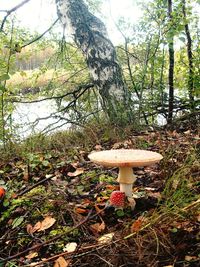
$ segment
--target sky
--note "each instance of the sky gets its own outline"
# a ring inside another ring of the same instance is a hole
[[[21,25],[28,28],[32,31],[37,31],[41,33],[47,29],[55,20],[57,18],[55,0],[32,0],[26,4],[22,7],[16,11],[16,17],[21,21]],[[116,43],[121,39],[121,35],[116,28],[115,23],[117,22],[118,18],[123,16],[130,20],[134,22],[137,21],[142,14],[142,12],[136,4],[136,0],[104,0],[104,3],[102,7],[101,14],[98,14],[99,17],[103,19],[106,24],[109,36],[114,43]],[[8,10],[22,2],[22,0],[0,0],[0,10],[4,10],[4,9]],[[1,18],[5,13],[0,13]]]

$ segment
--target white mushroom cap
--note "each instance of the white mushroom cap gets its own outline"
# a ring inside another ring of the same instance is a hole
[[[147,166],[155,163],[160,161],[163,158],[161,154],[154,152],[146,150],[132,149],[121,149],[117,150],[107,150],[95,152],[92,153],[88,156],[90,160],[96,163],[104,166],[113,167],[138,167]]]

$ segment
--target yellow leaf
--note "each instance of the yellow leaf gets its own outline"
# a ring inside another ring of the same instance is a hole
[[[63,257],[59,257],[56,261],[55,260],[54,267],[65,267],[69,266],[70,260],[66,261]]]

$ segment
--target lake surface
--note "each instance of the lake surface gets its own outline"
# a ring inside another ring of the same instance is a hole
[[[56,122],[57,120],[53,118],[48,118],[52,113],[56,111],[56,104],[54,100],[49,100],[40,102],[32,103],[18,103],[14,112],[13,113],[12,118],[13,120],[13,124],[18,126],[18,128],[17,132],[22,139],[30,135],[31,134],[38,133],[43,131],[51,124]],[[67,129],[67,125],[63,126],[62,125],[62,129]],[[37,120],[37,124],[33,127],[33,125]],[[62,121],[57,125],[60,125],[64,122]],[[46,118],[47,119],[42,119],[42,118]]]
[[[54,100],[48,100],[46,101],[39,102],[33,103],[18,103],[15,110],[12,115],[14,126],[18,125],[18,128],[17,132],[19,136],[19,137],[23,139],[32,134],[38,133],[43,131],[51,124],[56,122],[56,119],[52,118],[48,118],[52,113],[56,111],[57,106]],[[166,120],[163,116],[159,114],[157,117],[157,121],[158,125],[164,125],[166,124]],[[70,124],[65,124],[67,125],[62,126],[59,128],[57,128],[57,130],[61,130],[69,128]],[[57,126],[61,125],[65,122],[63,121],[62,121],[58,123],[60,124],[56,124]],[[33,127],[33,124],[37,119],[38,123]],[[42,118],[46,118],[47,119],[42,119]]]

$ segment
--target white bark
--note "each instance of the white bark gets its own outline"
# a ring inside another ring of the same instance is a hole
[[[127,93],[127,89],[123,81],[121,68],[117,62],[115,49],[108,37],[105,26],[102,21],[90,13],[83,0],[56,0],[58,15],[64,26],[73,36],[74,40],[85,56],[88,67],[95,84],[99,90],[103,103],[103,107],[109,115],[115,116],[120,112],[127,115],[129,108],[128,104],[129,98]],[[120,117],[125,117],[121,113]]]

